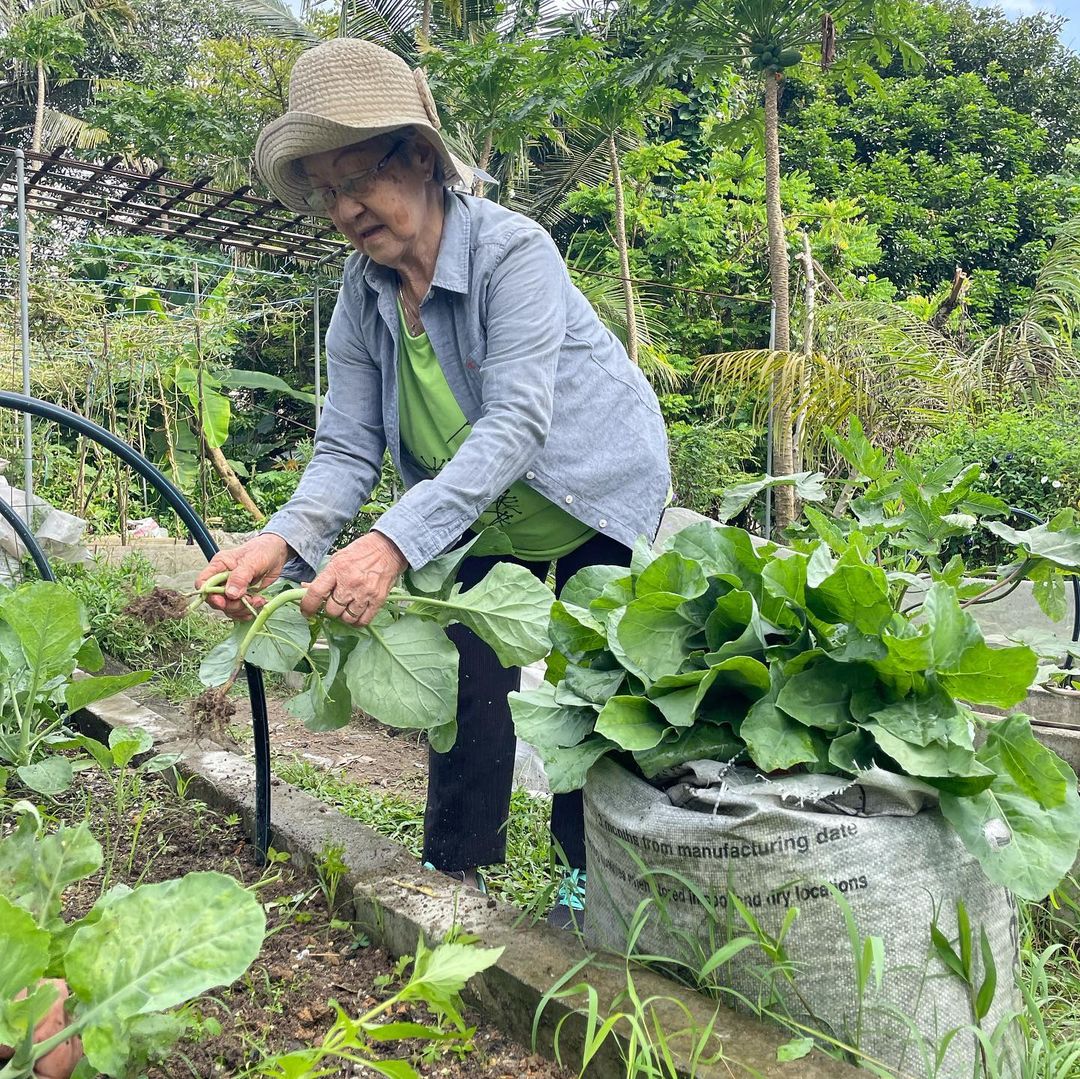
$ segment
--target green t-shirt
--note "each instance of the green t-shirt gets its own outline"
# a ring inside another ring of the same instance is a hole
[[[399,414],[402,442],[418,465],[432,476],[436,475],[456,452],[472,429],[452,393],[426,333],[415,337],[409,334],[399,302],[400,344],[398,359]],[[526,560],[543,561],[564,556],[594,535],[595,531],[519,480],[482,513],[472,528],[475,532],[490,526],[498,526],[509,536],[516,555]]]

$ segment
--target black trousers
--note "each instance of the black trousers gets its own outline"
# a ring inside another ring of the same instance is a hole
[[[520,668],[502,668],[493,651],[464,626],[455,625],[447,631],[459,650],[458,737],[454,747],[446,754],[429,751],[429,779],[425,819],[424,860],[443,871],[456,871],[501,862],[505,859],[506,831],[514,767],[516,741],[507,695],[520,688]],[[583,814],[580,790],[553,796],[551,831],[572,868],[585,868]],[[556,563],[556,594],[579,569],[592,565],[630,565],[631,549],[599,533]],[[547,576],[550,563],[526,562],[504,556],[466,558],[457,579],[468,589],[485,576],[498,561],[513,561],[525,566],[541,579]]]

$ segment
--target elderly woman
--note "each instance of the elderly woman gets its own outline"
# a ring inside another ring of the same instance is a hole
[[[217,556],[205,572],[232,571],[220,607],[237,618],[247,613],[240,600],[249,585],[266,585],[281,575],[310,583],[301,610],[363,625],[371,620],[406,566],[417,568],[486,525],[498,524],[511,539],[515,557],[543,579],[554,560],[557,590],[582,566],[628,563],[634,539],[655,534],[669,487],[665,431],[654,391],[572,282],[552,240],[535,221],[454,188],[472,186],[472,171],[447,150],[424,74],[373,43],[340,38],[301,55],[291,75],[289,111],[262,131],[256,151],[259,171],[285,206],[328,217],[353,246],[326,341],[329,390],[310,462],[295,495],[251,542]],[[520,671],[501,669],[493,653],[462,626],[449,631],[460,652],[457,743],[448,754],[431,753],[425,825],[425,861],[476,884],[478,867],[502,861],[516,749],[506,695],[518,686]],[[408,489],[366,535],[339,550],[316,572],[329,547],[375,486],[387,448]],[[555,797],[551,829],[571,867],[585,869],[580,794]],[[464,561],[459,580],[467,587],[485,575],[496,559],[475,557]]]

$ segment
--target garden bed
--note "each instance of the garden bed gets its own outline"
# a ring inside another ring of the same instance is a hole
[[[184,1076],[237,1075],[264,1055],[309,1047],[323,1037],[336,1016],[328,1001],[335,1000],[351,1015],[361,1014],[392,993],[398,982],[394,959],[356,933],[350,923],[333,917],[326,898],[341,881],[331,868],[322,868],[319,881],[294,871],[285,860],[259,866],[238,819],[221,815],[196,799],[178,797],[161,777],[145,776],[130,797],[119,803],[109,782],[98,771],[88,771],[54,808],[57,816],[74,824],[86,818],[107,853],[104,870],[71,888],[65,897],[65,917],[80,917],[93,905],[104,885],[152,883],[210,867],[230,874],[256,890],[268,913],[267,936],[258,959],[236,985],[211,993],[187,1006],[188,1030],[168,1058],[147,1070],[148,1079],[177,1079]],[[477,1027],[473,1051],[465,1055],[424,1055],[418,1044],[392,1042],[380,1047],[380,1057],[407,1057],[422,1075],[490,1077],[494,1079],[561,1079],[569,1073],[528,1051],[473,1013],[466,1020]],[[424,1021],[423,1009],[403,1006],[391,1018]]]

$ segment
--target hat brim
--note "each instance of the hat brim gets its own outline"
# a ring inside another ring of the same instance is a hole
[[[318,213],[310,208],[305,200],[312,187],[296,166],[297,162],[310,155],[341,148],[407,127],[415,129],[440,154],[446,183],[458,182],[471,189],[473,181],[473,170],[449,150],[438,131],[432,126],[414,121],[373,127],[355,127],[338,123],[316,114],[291,111],[265,126],[256,143],[255,158],[257,171],[278,200],[289,209],[312,216],[329,217],[327,213]]]

